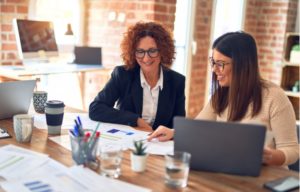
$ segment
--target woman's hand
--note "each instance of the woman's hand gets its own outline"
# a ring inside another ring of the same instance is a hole
[[[152,132],[153,131],[152,127],[143,120],[143,119],[139,117],[137,121],[137,123],[138,127],[147,129],[148,130]]]
[[[174,130],[163,126],[159,126],[150,136],[147,141],[151,141],[154,137],[155,138],[160,141],[164,141],[172,139],[174,136]]]
[[[263,155],[262,163],[265,164],[270,164],[271,160],[272,162],[273,154],[273,150],[269,148],[264,148]]]

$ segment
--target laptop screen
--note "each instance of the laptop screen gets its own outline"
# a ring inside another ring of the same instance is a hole
[[[99,47],[75,47],[74,51],[75,55],[75,59],[74,63],[79,64],[89,64],[102,65],[101,48]]]

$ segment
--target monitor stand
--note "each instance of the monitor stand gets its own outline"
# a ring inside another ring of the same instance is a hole
[[[30,59],[23,59],[23,65],[26,66],[30,67],[34,67],[40,64],[45,64],[49,63],[49,59],[47,58],[32,58]]]

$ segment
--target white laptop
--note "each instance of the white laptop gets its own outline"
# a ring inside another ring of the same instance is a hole
[[[6,82],[0,83],[0,119],[12,118],[14,115],[19,114],[27,114],[29,109],[31,100],[36,83],[36,80],[28,80],[26,81],[20,81]]]

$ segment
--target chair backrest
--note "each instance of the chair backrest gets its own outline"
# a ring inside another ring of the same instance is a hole
[[[299,158],[296,163],[293,164],[288,166],[290,170],[293,170],[299,172]],[[295,128],[297,128],[297,132],[298,142],[300,145],[299,134],[299,126],[297,123],[297,127]]]

